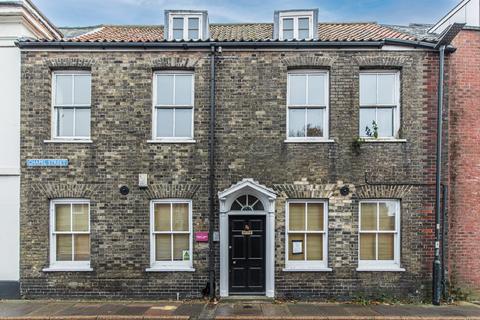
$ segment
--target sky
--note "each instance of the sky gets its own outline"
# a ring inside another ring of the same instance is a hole
[[[56,25],[61,27],[66,26],[74,27],[79,26],[88,26],[102,24],[163,24],[163,10],[168,9],[197,9],[208,10],[210,23],[249,22],[271,22],[273,18],[273,11],[281,9],[312,8],[319,8],[319,22],[348,22],[373,21],[386,24],[435,23],[461,0],[297,0],[293,1],[279,0],[138,0],[32,0],[35,5]]]

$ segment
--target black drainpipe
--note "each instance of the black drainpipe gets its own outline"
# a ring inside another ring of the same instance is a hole
[[[215,184],[215,130],[215,115],[216,111],[215,102],[215,82],[216,78],[215,67],[215,59],[216,49],[215,45],[211,45],[210,62],[210,122],[209,137],[210,135],[209,146],[210,151],[209,154],[209,239],[208,237],[209,243],[209,291],[211,300],[215,300],[215,274],[214,265],[215,254],[213,236],[215,218],[214,220]]]
[[[442,149],[443,103],[444,77],[444,67],[445,45],[442,45],[439,49],[439,67],[438,90],[437,126],[436,155],[436,184],[435,207],[435,235],[434,250],[433,273],[433,299],[432,303],[439,306],[442,293],[442,262],[440,258],[441,224],[442,207],[441,198],[442,197],[441,182],[442,154]]]

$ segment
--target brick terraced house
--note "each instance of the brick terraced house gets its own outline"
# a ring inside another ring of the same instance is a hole
[[[437,89],[441,47],[448,58],[454,48],[448,44],[458,30],[449,26],[440,36],[418,36],[376,23],[322,23],[315,9],[275,11],[273,23],[229,24],[210,24],[206,11],[165,11],[165,26],[101,26],[79,36],[61,40],[22,40],[17,43],[22,53],[21,140],[21,293],[26,297],[190,298],[215,293],[222,297],[237,295],[260,295],[283,298],[352,299],[356,296],[375,297],[388,296],[421,301],[431,294],[435,228],[435,189]]]

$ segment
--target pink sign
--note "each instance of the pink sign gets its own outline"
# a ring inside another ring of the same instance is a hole
[[[196,232],[195,235],[195,241],[200,242],[208,242],[208,232]]]

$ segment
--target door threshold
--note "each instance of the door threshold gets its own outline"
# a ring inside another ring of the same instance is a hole
[[[233,302],[244,301],[255,302],[253,301],[263,302],[267,302],[274,301],[274,298],[268,297],[264,295],[247,295],[243,294],[245,295],[231,295],[227,297],[224,297],[220,298],[221,303],[222,302],[227,302],[231,301]]]

